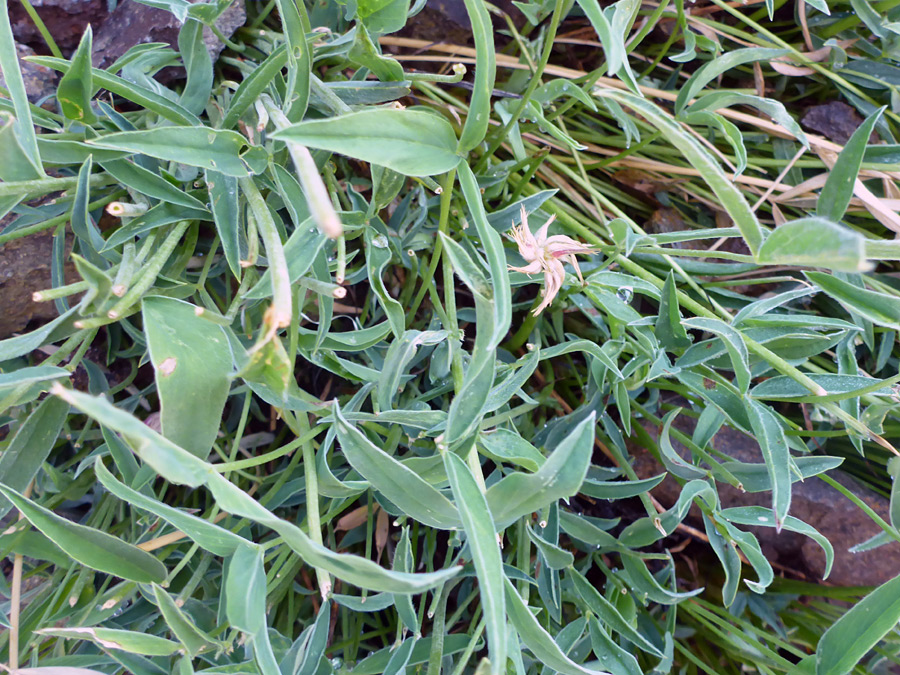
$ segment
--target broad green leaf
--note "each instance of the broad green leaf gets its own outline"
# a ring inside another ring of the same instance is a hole
[[[607,72],[611,75],[618,75],[636,95],[640,95],[640,91],[630,67],[624,41],[626,31],[624,26],[615,25],[623,10],[631,16],[630,9],[634,3],[621,0],[613,5],[612,22],[608,15],[598,3],[591,0],[577,0],[578,4],[589,20],[600,40],[607,60]]]
[[[827,294],[838,302],[847,310],[873,322],[878,325],[900,331],[900,297],[861,288],[836,277],[820,272],[804,272],[807,277]]]
[[[586,495],[599,499],[613,500],[631,498],[647,492],[655,487],[665,479],[666,473],[651,478],[632,481],[602,481],[590,479],[585,480],[580,491]]]
[[[312,218],[308,218],[297,227],[284,244],[284,253],[287,260],[289,277],[292,284],[296,282],[310,271],[316,257],[320,252],[328,239],[313,224]],[[259,282],[246,294],[245,299],[258,299],[271,297],[272,292],[271,271],[267,269],[263,274]]]
[[[503,563],[495,531],[494,520],[484,495],[467,465],[456,453],[444,451],[444,464],[463,525],[478,579],[482,607],[484,612],[492,675],[501,675],[506,672],[507,649],[506,612],[503,585],[504,580]]]
[[[148,129],[114,133],[85,141],[90,145],[102,148],[127,151],[169,161],[173,161],[239,178],[264,171],[267,161],[267,153],[262,147],[250,145],[245,137],[231,130],[219,130],[186,126],[161,126]]]
[[[691,597],[698,595],[704,591],[703,587],[682,593],[676,592],[662,586],[648,569],[642,558],[637,555],[622,555],[621,559],[625,573],[631,584],[632,591],[645,603],[649,601],[665,605],[674,604]]]
[[[0,484],[20,492],[24,492],[50,454],[68,414],[69,406],[55,397],[48,397],[37,406],[17,430],[0,456]],[[0,498],[0,516],[5,515],[11,507],[10,502]],[[24,370],[34,370],[51,367],[47,366]]]
[[[197,628],[166,591],[157,584],[153,584],[153,591],[155,600],[164,620],[174,636],[184,647],[187,654],[192,657],[200,653],[211,649],[217,646],[214,641]]]
[[[335,428],[343,453],[352,466],[379,491],[406,514],[427,525],[440,529],[454,529],[460,527],[460,515],[455,506],[437,490],[406,466],[377,447],[343,417],[339,408],[335,404]]]
[[[687,480],[702,479],[707,476],[707,471],[698,468],[681,457],[676,451],[672,445],[670,437],[670,430],[672,422],[681,410],[679,407],[666,414],[663,420],[663,426],[659,436],[659,447],[663,464],[670,473]]]
[[[97,118],[91,108],[90,102],[94,92],[92,73],[92,30],[89,23],[71,60],[69,68],[60,80],[57,89],[56,95],[61,111],[68,119],[88,125],[96,123]]]
[[[193,540],[202,548],[216,555],[225,556],[232,554],[237,549],[248,545],[245,539],[211,522],[158,501],[121,483],[104,466],[101,459],[97,458],[94,465],[95,473],[98,480],[110,493],[136,507],[147,511],[163,519]]]
[[[148,633],[98,627],[73,627],[71,628],[46,628],[36,630],[39,634],[48,636],[91,641],[104,649],[119,650],[135,654],[140,654],[148,656],[168,656],[182,648],[178,643]]]
[[[416,635],[421,635],[420,625],[410,594],[398,594],[394,596],[394,605],[398,615],[406,629]],[[392,563],[392,570],[403,572],[411,572],[414,564],[409,532],[409,527],[403,527],[402,534],[394,552]]]
[[[577,493],[585,479],[591,458],[594,438],[595,415],[591,414],[574,428],[557,446],[538,471],[532,474],[518,472],[510,474],[489,488],[485,495],[497,529],[501,531],[520,518],[561,499],[570,497]]]
[[[457,574],[459,569],[449,569],[431,573],[403,573],[387,570],[370,560],[355,555],[335,553],[313,541],[298,527],[275,516],[252,498],[218,474],[210,476],[207,484],[220,507],[227,512],[253,520],[272,529],[280,534],[286,544],[291,548],[309,565],[322,568],[347,583],[370,590],[397,593],[419,593],[440,585]]]
[[[55,330],[71,320],[78,309],[73,307],[72,309],[33,331],[25,334],[0,341],[0,362],[7,361],[25,355],[43,345]]]
[[[410,0],[359,0],[357,11],[358,15],[372,32],[380,35],[394,32],[401,29],[405,25],[410,7]]]
[[[276,139],[291,140],[305,146],[337,153],[387,167],[407,176],[428,176],[443,173],[456,167],[460,159],[456,152],[456,139],[452,128],[446,120],[435,114],[421,110],[400,110],[389,108],[379,108],[350,113],[323,120],[306,121],[281,130],[271,136]]]
[[[739,480],[742,489],[748,493],[771,492],[772,488],[772,483],[766,464],[760,463],[723,462],[721,466]],[[843,458],[824,456],[808,456],[806,457],[796,457],[792,459],[800,475],[792,471],[790,477],[792,483],[826,472],[841,465]]]
[[[845,213],[853,194],[854,187],[872,131],[887,106],[883,106],[874,112],[855,130],[839,155],[827,178],[816,204],[816,215],[834,222],[839,222]]]
[[[161,407],[161,424],[163,435],[177,445],[200,457],[204,457],[209,453],[218,432],[231,381],[232,355],[228,339],[222,327],[198,316],[198,307],[176,299],[156,296],[143,299],[142,308],[144,329],[150,356],[155,372],[155,379]]]
[[[397,81],[405,80],[402,65],[395,59],[382,55],[376,48],[364,24],[357,24],[354,41],[348,53],[348,57],[352,62],[368,69],[382,82]]]
[[[395,650],[387,664],[382,675],[399,675],[407,672],[406,669],[412,656],[413,650],[418,639],[415,635],[407,639]]]
[[[507,610],[510,622],[527,648],[532,651],[539,663],[551,668],[562,675],[603,675],[602,671],[596,671],[585,668],[571,660],[563,651],[532,614],[510,581],[504,577],[504,584],[507,602]]]
[[[208,104],[214,80],[213,62],[205,43],[204,24],[196,18],[181,19],[182,23],[178,36],[178,49],[186,74],[186,79],[178,103],[194,114],[201,114]],[[198,8],[204,3],[199,3],[193,7]]]
[[[855,666],[884,635],[895,628],[900,618],[900,575],[878,587],[837,620],[820,639],[816,652],[815,675],[844,675],[851,672]]]
[[[295,670],[296,675],[314,675],[317,671],[319,663],[323,656],[328,640],[330,621],[330,602],[325,601],[320,608],[305,646],[303,657],[299,665]]]
[[[399,302],[391,296],[384,283],[382,276],[384,270],[391,261],[392,254],[385,236],[375,232],[373,228],[366,228],[364,235],[366,246],[366,266],[369,282],[389,322],[397,340],[401,340],[405,331],[406,317],[403,308]]]
[[[496,462],[506,462],[518,465],[532,472],[537,471],[545,461],[544,456],[530,443],[513,431],[501,428],[490,432],[482,432],[478,441],[480,451]]]
[[[166,567],[150,554],[107,533],[69,521],[30,501],[14,490],[4,485],[0,485],[0,493],[12,503],[29,522],[72,558],[88,567],[122,578],[143,583],[162,582],[166,576]]]
[[[746,404],[749,420],[767,468],[772,485],[772,499],[776,530],[780,531],[789,511],[791,496],[791,459],[784,432],[775,414],[766,406],[752,399],[748,399]]]
[[[266,628],[266,576],[264,566],[264,552],[259,546],[244,543],[235,549],[229,565],[225,583],[226,615],[230,624],[234,627],[250,635],[255,635]]]
[[[307,109],[310,95],[311,70],[313,61],[312,46],[306,39],[312,29],[304,2],[293,0],[277,0],[278,12],[281,18],[288,50],[288,73],[286,84],[285,99],[287,103],[286,114],[290,121],[296,122],[302,119]]]
[[[766,237],[757,255],[757,261],[762,264],[781,265],[799,265],[811,267],[821,267],[843,272],[858,272],[867,271],[872,266],[866,261],[865,238],[855,231],[837,224],[823,217],[813,216],[782,224]]]
[[[390,646],[371,654],[354,666],[353,670],[356,675],[384,675],[387,665],[397,650]],[[408,666],[415,666],[426,662],[429,658],[433,643],[433,637],[429,636],[417,640],[409,659]],[[463,634],[450,634],[443,637],[443,656],[449,656],[461,652],[466,648],[470,641],[470,636]]]
[[[686,105],[702,91],[705,86],[722,74],[733,68],[749,63],[760,61],[770,61],[789,52],[785,49],[753,48],[737,49],[718,55],[697,69],[679,90],[674,106],[676,115],[680,116]]]
[[[443,232],[439,232],[439,237],[454,272],[465,285],[475,294],[488,301],[492,298],[492,289],[483,271],[471,257],[464,247]]]
[[[321,567],[346,582],[370,590],[397,593],[419,593],[439,585],[456,575],[459,569],[449,569],[438,572],[409,574],[389,571],[367,559],[352,555],[335,553],[311,540],[299,527],[277,517],[215,471],[214,467],[175,445],[126,412],[115,407],[103,398],[59,388],[54,392],[75,407],[128,438],[137,454],[158,473],[174,484],[195,487],[206,484],[222,510],[257,522],[276,531],[293,550],[312,566]]]
[[[692,342],[682,325],[673,271],[670,271],[667,277],[661,293],[658,315],[655,326],[655,335],[665,349],[672,351],[690,346]]]

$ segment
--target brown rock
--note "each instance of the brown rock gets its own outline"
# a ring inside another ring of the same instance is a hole
[[[24,57],[35,55],[34,50],[27,46],[17,42],[16,47],[19,59],[19,63],[28,99],[33,103],[39,104],[55,94],[56,88],[57,74],[49,68],[23,60]],[[6,83],[2,73],[0,73],[0,87],[6,88]]]
[[[0,246],[0,339],[25,330],[31,322],[46,322],[58,316],[54,302],[34,303],[32,296],[34,292],[51,287],[51,267],[53,236],[54,231],[50,230],[7,242]],[[76,277],[75,269],[67,266],[66,275],[68,281]]]
[[[177,49],[178,34],[182,24],[174,15],[167,11],[147,6],[131,0],[123,0],[107,18],[95,33],[93,61],[96,67],[105,68],[109,66],[134,45],[152,42],[166,42]],[[244,0],[235,0],[216,22],[216,26],[224,35],[229,36],[246,22],[246,10]],[[204,27],[204,43],[214,61],[224,48],[224,44],[217,38],[208,27]]]
[[[839,101],[834,101],[824,104],[810,107],[801,119],[802,125],[810,130],[820,133],[833,142],[845,145],[855,130],[859,127],[863,120],[856,110],[847,104]]]
[[[862,511],[836,490],[816,477],[793,484],[790,514],[813,526],[833,544],[835,555],[833,567],[827,582],[840,586],[879,585],[900,574],[900,541],[867,552],[854,554],[848,549],[879,533],[881,529]],[[825,567],[825,555],[816,543],[804,536],[785,531],[779,534],[772,528],[747,528],[755,534],[768,558],[795,570],[805,570],[814,580],[822,577]],[[712,446],[740,462],[763,463],[758,443],[751,437],[724,426],[713,438]],[[888,520],[889,503],[887,499],[867,489],[843,472],[836,470],[828,474],[849,489],[884,519]],[[755,505],[771,506],[770,493],[747,493],[720,482],[717,487],[723,508]],[[665,470],[645,448],[633,444],[630,448],[636,471],[641,478],[649,478]],[[670,475],[653,491],[653,495],[666,507],[673,505],[681,491],[678,482]],[[689,435],[693,432],[694,420],[684,415],[679,415],[672,426]],[[673,438],[673,445],[678,453],[689,458],[689,451]],[[643,427],[655,440],[660,430],[645,422]]]
[[[97,26],[108,14],[106,0],[31,0],[31,4],[61,50],[65,53],[71,52],[77,45],[85,29],[90,22]],[[9,2],[9,14],[12,31],[16,40],[21,43],[26,43],[47,54],[43,38],[19,1]]]

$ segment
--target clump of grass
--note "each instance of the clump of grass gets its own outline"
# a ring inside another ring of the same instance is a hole
[[[71,58],[34,57],[62,74],[56,109],[35,108],[26,99],[7,21],[0,21],[0,63],[9,89],[3,107],[0,210],[7,218],[0,243],[53,229],[53,284],[35,299],[57,304],[59,319],[0,343],[0,506],[10,523],[1,538],[8,571],[0,656],[10,666],[110,673],[462,673],[880,672],[896,659],[897,585],[842,590],[779,578],[748,525],[812,535],[831,564],[833,545],[790,513],[794,481],[823,479],[842,462],[893,499],[900,303],[893,64],[894,10],[883,3],[709,4],[520,2],[526,23],[478,0],[466,0],[473,44],[457,46],[395,35],[420,8],[402,0],[314,5],[278,0],[258,7],[217,64],[208,58],[201,32],[229,3],[163,3],[184,20],[178,52],[186,80],[168,88],[152,78],[173,56],[168,47],[137,45],[109,71],[92,69],[90,31]],[[861,125],[843,145],[804,131],[797,121],[806,106],[839,98],[858,110]],[[555,218],[545,233],[574,251],[590,251],[578,275],[560,274],[555,250],[532,251],[528,235]],[[711,440],[723,424],[756,437],[763,462],[736,462]],[[685,579],[676,531],[709,552],[700,587]],[[724,508],[716,487],[725,484],[768,494],[765,507]],[[629,441],[643,444],[665,471],[653,479],[636,475]],[[554,264],[543,296],[526,272],[548,253]],[[893,506],[890,518],[865,548],[900,540]],[[675,504],[661,504],[651,491],[664,477],[680,486]],[[691,437],[671,427],[678,414],[697,419]],[[101,231],[103,209],[119,220]],[[70,259],[81,279],[64,278]]]

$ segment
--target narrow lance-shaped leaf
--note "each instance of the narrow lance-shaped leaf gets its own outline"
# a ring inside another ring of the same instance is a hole
[[[476,58],[473,93],[469,103],[469,111],[462,130],[457,150],[461,154],[467,153],[483,141],[488,128],[490,119],[491,101],[496,73],[495,45],[492,21],[483,0],[464,0],[466,9],[472,29],[472,33],[476,50]]]
[[[532,614],[508,578],[504,578],[504,584],[507,600],[507,609],[510,621],[524,644],[535,656],[539,662],[553,669],[562,675],[609,675],[600,671],[590,670],[572,661],[563,651]]]
[[[444,452],[444,464],[463,523],[469,548],[472,555],[478,578],[481,604],[484,611],[492,675],[501,675],[506,672],[507,646],[506,614],[503,584],[504,579],[503,564],[492,516],[485,497],[466,463],[454,452]]]
[[[92,51],[92,28],[88,25],[75,52],[72,57],[70,67],[60,80],[56,94],[60,109],[67,118],[85,124],[93,124],[98,120],[92,110],[90,103],[93,93],[92,65],[91,61]]]
[[[590,462],[596,421],[593,413],[576,426],[557,446],[538,471],[532,474],[518,472],[510,474],[489,488],[486,495],[490,510],[494,517],[496,526],[500,531],[519,518],[559,500],[576,494],[584,481]]]
[[[31,166],[32,177],[40,178],[45,175],[43,170],[35,133],[27,94],[19,63],[16,45],[10,25],[8,0],[0,0],[0,71],[3,75],[6,87],[9,91],[15,112],[14,130],[24,154]]]
[[[163,519],[182,532],[204,549],[216,555],[224,556],[229,555],[237,549],[247,544],[246,540],[234,533],[213,523],[160,502],[121,483],[109,472],[99,457],[95,460],[94,469],[98,480],[110,493],[136,507],[147,511]]]
[[[895,628],[900,618],[900,575],[877,588],[843,615],[825,633],[820,640],[816,652],[815,675],[844,675],[852,670],[856,665],[883,636]]]
[[[459,513],[454,505],[436,489],[403,464],[381,450],[365,437],[362,432],[349,424],[340,412],[339,406],[335,403],[335,427],[341,447],[351,466],[398,507],[411,517],[432,527],[443,529],[454,529],[460,526]]]
[[[856,129],[839,155],[826,180],[816,205],[816,215],[837,222],[841,220],[852,198],[854,187],[872,131],[886,108],[883,106],[874,112]]]
[[[791,498],[791,475],[790,456],[784,432],[775,415],[768,407],[752,399],[748,399],[746,405],[747,413],[764,459],[772,485],[772,499],[776,530],[780,531],[789,510]]]
[[[69,408],[68,404],[54,397],[46,399],[38,405],[17,430],[0,457],[0,483],[17,491],[24,491],[38,472],[50,453],[64,424]],[[0,498],[0,516],[5,515],[12,506],[9,501]]]
[[[150,554],[107,533],[69,521],[27,499],[11,488],[0,484],[0,493],[10,501],[28,521],[73,559],[91,568],[129,580],[143,583],[162,582],[166,575],[166,567]]]
[[[743,195],[726,176],[718,164],[704,147],[656,105],[634,94],[606,89],[599,92],[595,95],[609,97],[630,108],[653,124],[671,144],[675,146],[701,175],[713,191],[722,205],[735,222],[752,253],[757,252],[763,240],[763,231],[755,215]]]

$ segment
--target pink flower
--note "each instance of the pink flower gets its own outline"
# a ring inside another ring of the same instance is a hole
[[[551,303],[562,287],[566,275],[562,260],[572,263],[580,281],[584,283],[575,254],[595,254],[596,250],[565,235],[547,236],[549,226],[555,220],[555,214],[533,235],[527,223],[527,215],[523,204],[521,212],[521,224],[512,228],[511,235],[527,265],[523,267],[509,266],[509,269],[530,275],[544,272],[544,286],[541,293],[543,300],[532,312],[536,316]]]

